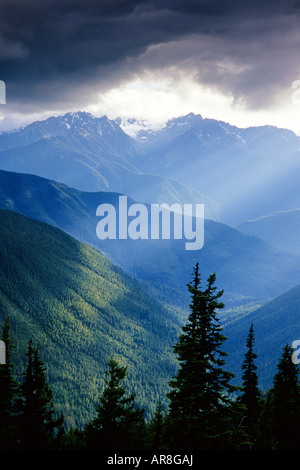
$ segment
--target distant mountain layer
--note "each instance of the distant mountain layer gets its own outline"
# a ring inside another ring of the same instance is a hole
[[[224,326],[224,333],[228,339],[226,343],[226,350],[229,354],[228,361],[228,366],[236,375],[236,380],[239,381],[241,377],[241,371],[238,366],[241,357],[246,353],[246,339],[252,322],[254,327],[255,340],[254,351],[257,355],[256,364],[258,368],[257,371],[260,386],[266,390],[271,386],[278,362],[282,354],[283,347],[287,344],[292,345],[293,341],[300,340],[300,285],[296,287],[277,297],[260,308],[251,312],[244,316],[237,317],[233,320]]]
[[[126,134],[118,123],[105,117],[96,118],[87,113],[69,113],[63,116],[50,118],[44,121],[33,123],[26,127],[13,132],[0,133],[0,168],[4,170],[37,175],[63,183],[82,191],[112,191],[126,194],[138,201],[152,203],[158,202],[173,203],[204,203],[206,207],[206,218],[219,219],[219,204],[196,188],[192,188],[168,177],[167,172],[158,175],[154,166],[149,173],[140,169],[145,166],[144,161],[146,157],[133,138]]]
[[[33,123],[19,130],[0,133],[0,169],[9,171],[33,174],[57,181],[83,191],[111,191],[126,194],[137,201],[151,203],[158,202],[205,203],[206,217],[233,225],[282,210],[299,208],[300,192],[296,183],[300,176],[300,138],[291,131],[270,126],[253,127],[244,129],[213,119],[203,119],[201,115],[190,114],[169,121],[160,129],[151,129],[130,119],[126,124],[119,119],[112,120],[104,116],[97,118],[88,113],[77,112],[50,118],[44,121]]]
[[[260,238],[270,245],[279,250],[296,255],[300,255],[300,209],[279,212],[244,223],[238,226],[237,229],[242,233]]]
[[[154,132],[146,129],[137,133],[136,138],[147,157],[147,167],[141,168],[150,172],[154,167],[158,174],[162,174],[182,183],[196,188],[216,200],[222,207],[223,221],[228,222],[236,216],[235,211],[239,208],[238,221],[244,221],[249,218],[247,204],[243,206],[244,198],[253,198],[252,209],[257,210],[264,208],[269,198],[275,195],[285,197],[276,185],[268,185],[268,191],[263,191],[264,185],[272,181],[274,177],[282,178],[284,171],[292,165],[299,165],[300,159],[300,138],[291,131],[270,126],[253,127],[242,129],[224,122],[211,119],[204,119],[199,115],[190,114],[171,120],[160,130]],[[294,168],[294,178],[299,180],[299,168]],[[257,187],[261,187],[261,193],[259,199],[256,194]],[[261,215],[277,211],[275,207],[270,211]],[[286,209],[296,208],[292,206]]]
[[[250,188],[246,188],[243,194],[233,202],[229,208],[223,210],[223,217],[229,224],[237,225],[247,221],[271,215],[280,212],[286,212],[300,208],[300,189],[299,185],[300,175],[300,160],[296,158],[289,161],[284,165],[279,164],[276,170],[266,175],[263,181],[258,179],[257,183]]]
[[[18,212],[29,217],[58,227],[82,242],[87,243],[101,251],[104,255],[131,275],[144,282],[146,288],[169,304],[187,308],[188,296],[186,284],[190,279],[191,271],[197,260],[200,264],[203,280],[215,271],[217,275],[217,285],[225,291],[227,306],[255,300],[265,301],[300,283],[300,262],[298,257],[282,253],[278,253],[261,240],[244,234],[223,224],[206,220],[204,226],[204,247],[197,251],[186,251],[185,240],[164,239],[152,240],[101,240],[97,237],[96,228],[100,219],[96,214],[97,207],[104,203],[112,204],[118,214],[119,194],[102,192],[94,193],[82,192],[55,182],[34,176],[0,171],[0,207]],[[128,207],[135,201],[128,199]]]
[[[49,381],[54,393],[56,410],[64,413],[68,425],[83,425],[95,412],[95,407],[102,390],[107,362],[111,355],[128,367],[128,387],[137,394],[137,404],[145,407],[148,414],[154,411],[159,398],[164,399],[167,383],[175,369],[175,359],[171,350],[179,330],[176,318],[145,292],[137,282],[129,277],[120,269],[114,266],[97,251],[77,241],[60,230],[13,212],[0,210],[0,324],[9,314],[11,323],[12,334],[17,346],[14,361],[19,372],[26,360],[25,354],[30,337],[40,348],[41,356],[47,367]]]

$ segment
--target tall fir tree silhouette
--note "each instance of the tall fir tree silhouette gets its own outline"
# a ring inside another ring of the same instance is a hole
[[[87,425],[86,429],[87,447],[90,449],[100,450],[115,449],[127,449],[139,447],[144,438],[144,410],[138,408],[135,403],[135,397],[134,393],[127,395],[125,387],[123,383],[127,372],[127,368],[120,366],[114,358],[111,358],[108,363],[108,368],[106,372],[106,385],[96,408],[97,416]]]
[[[174,347],[174,351],[178,358],[179,368],[177,375],[170,383],[171,390],[168,396],[170,402],[169,409],[170,421],[172,425],[172,433],[171,444],[174,448],[199,449],[222,448],[226,439],[225,435],[228,424],[226,420],[226,409],[230,402],[231,394],[237,389],[230,384],[233,374],[224,370],[226,353],[221,349],[226,338],[222,333],[218,312],[225,305],[218,299],[223,295],[223,291],[216,292],[215,282],[216,278],[215,273],[207,279],[206,289],[202,289],[198,263],[195,264],[193,275],[193,281],[187,285],[191,294],[190,313],[187,324],[183,328],[178,342]]]
[[[239,399],[244,408],[244,414],[242,418],[242,424],[246,431],[249,437],[249,448],[255,448],[257,442],[258,424],[260,408],[260,402],[261,394],[258,387],[257,367],[255,361],[257,355],[254,351],[254,344],[255,340],[253,323],[251,323],[248,336],[246,342],[247,349],[242,367],[243,372],[242,377],[242,393]]]
[[[55,418],[55,410],[53,402],[53,393],[47,381],[45,365],[40,357],[38,348],[33,346],[32,340],[30,339],[27,353],[28,361],[20,388],[20,422],[19,433],[20,445],[22,449],[29,450],[33,449],[38,450],[47,450],[55,447],[55,440],[63,425],[63,417]]]

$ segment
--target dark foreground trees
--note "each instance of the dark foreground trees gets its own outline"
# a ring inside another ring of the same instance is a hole
[[[291,359],[293,350],[288,344],[283,347],[282,355],[277,366],[277,372],[274,377],[272,388],[268,392],[265,409],[264,424],[265,434],[261,433],[261,444],[262,448],[271,448],[279,450],[291,450],[300,449],[300,397],[299,374],[299,368],[298,364],[294,364]]]
[[[22,380],[19,384],[13,376],[13,365],[11,362],[11,356],[13,349],[13,342],[10,335],[9,322],[9,318],[7,318],[4,324],[2,338],[6,345],[6,364],[0,364],[0,450],[46,450],[58,448],[58,438],[62,430],[63,418],[55,419],[55,411],[53,401],[53,395],[46,378],[46,371],[45,366],[40,358],[38,348],[33,347],[32,340],[30,340],[27,353],[28,361]]]
[[[5,363],[0,365],[0,450],[5,450],[13,448],[16,446],[16,436],[17,422],[15,406],[15,400],[17,393],[17,383],[14,377],[13,372],[14,366],[11,359],[15,347],[10,332],[10,320],[8,316],[4,323],[1,338],[5,345],[6,354],[5,355]]]

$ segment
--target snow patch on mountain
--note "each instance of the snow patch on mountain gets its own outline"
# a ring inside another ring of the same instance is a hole
[[[141,140],[145,139],[145,132],[149,133],[153,133],[161,129],[163,125],[154,124],[147,120],[128,119],[124,120],[124,119],[119,118],[115,120],[126,134],[135,139]]]

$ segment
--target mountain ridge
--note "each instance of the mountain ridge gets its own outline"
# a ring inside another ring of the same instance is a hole
[[[243,297],[250,301],[260,299],[264,301],[296,284],[300,276],[300,259],[294,256],[278,253],[261,240],[242,234],[237,230],[222,223],[206,220],[204,224],[204,247],[196,252],[185,251],[184,240],[99,240],[96,233],[96,227],[99,220],[96,214],[97,207],[103,203],[111,203],[118,212],[119,194],[110,192],[82,192],[59,183],[35,176],[8,172],[0,170],[0,208],[14,210],[34,219],[42,221],[60,228],[79,240],[96,248],[115,264],[119,265],[127,272],[147,284],[149,289],[154,289],[155,293],[182,305],[186,305],[187,294],[185,288],[186,282],[190,275],[190,270],[197,260],[200,264],[205,277],[213,272],[217,273],[219,282],[223,285],[231,304],[237,296],[243,304]],[[128,205],[135,201],[128,198]]]
[[[291,210],[277,212],[245,222],[238,226],[236,228],[243,233],[257,237],[263,240],[278,250],[284,251],[291,254],[299,255],[300,253],[299,241],[300,233],[300,209],[289,209]]]
[[[271,180],[279,177],[291,167],[292,174],[299,175],[300,139],[293,131],[273,126],[239,128],[228,123],[192,113],[167,121],[164,126],[157,129],[141,124],[141,130],[126,134],[126,123],[118,118],[110,119],[106,116],[98,117],[80,111],[29,124],[22,129],[0,133],[0,168],[4,170],[34,174],[55,180],[84,191],[107,191],[122,192],[141,202],[164,202],[171,201],[185,203],[201,203],[205,200],[209,217],[233,225],[244,222],[251,217],[262,215],[260,207],[264,200],[275,196]],[[269,213],[276,211],[275,202],[269,207],[263,202]],[[137,125],[135,120],[127,120],[131,126]],[[285,210],[294,208],[289,201]],[[246,208],[252,206],[252,213]]]
[[[136,142],[121,129],[120,125],[106,117],[96,118],[87,113],[75,114],[76,120],[74,113],[32,124],[14,133],[0,133],[0,166],[1,170],[32,174],[57,181],[66,184],[82,191],[109,191],[125,193],[140,202],[157,203],[205,203],[207,216],[217,220],[219,216],[219,206],[214,200],[195,188],[191,188],[164,175],[157,175],[155,171],[146,173],[141,171],[139,167],[145,158],[138,148]],[[68,124],[74,120],[75,124]]]

